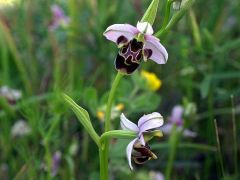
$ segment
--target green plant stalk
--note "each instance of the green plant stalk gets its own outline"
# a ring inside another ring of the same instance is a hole
[[[171,174],[174,161],[176,153],[177,148],[179,143],[180,136],[182,135],[182,132],[178,132],[176,126],[173,126],[172,131],[171,129],[172,134],[169,140],[169,147],[170,149],[168,161],[165,174],[166,174],[166,180],[170,180],[171,178]]]
[[[45,139],[44,143],[45,153],[45,159],[47,164],[48,172],[48,179],[51,180],[52,178],[51,173],[52,163],[51,152],[50,151],[48,139]]]
[[[108,178],[106,172],[108,173],[108,168],[105,166],[108,165],[103,162],[105,162],[104,158],[105,154],[103,153],[105,153],[103,149],[101,148],[99,148],[99,154],[100,168],[100,180],[107,180]]]
[[[222,171],[222,176],[225,177],[225,173],[223,164],[223,160],[221,154],[221,150],[219,136],[217,124],[216,119],[214,119],[214,123],[216,136],[217,150],[218,150],[217,157],[220,163],[221,173]]]
[[[196,17],[193,10],[191,8],[189,11],[189,15],[192,28],[193,35],[195,43],[198,48],[201,48],[202,46],[201,38],[198,24],[197,23]]]
[[[188,10],[193,4],[196,1],[194,0],[188,0],[183,4],[185,5],[182,5],[180,10],[173,15],[171,19],[168,23],[165,28],[162,28],[156,33],[154,35],[159,38],[160,37],[161,37],[169,32],[172,27],[181,19]]]
[[[108,163],[109,145],[109,139],[106,139],[100,142],[99,156],[100,164],[100,179],[103,180],[107,180],[108,178]],[[116,90],[119,83],[123,75],[119,70],[113,82],[112,87],[109,94],[106,111],[105,126],[105,133],[109,131],[110,131],[111,125],[110,121],[111,119],[111,110],[115,95]]]
[[[9,78],[9,61],[8,63],[9,59],[8,52],[6,46],[3,41],[2,38],[3,40],[1,29],[0,32],[0,39],[1,39],[0,43],[1,51],[0,50],[1,58],[0,56],[2,64],[3,72],[2,77],[3,75],[3,82],[4,84],[8,84],[9,81],[10,83]]]
[[[171,6],[173,2],[172,0],[167,0],[165,11],[165,14],[163,22],[162,27],[159,31],[158,33],[161,33],[166,27],[169,21],[170,14],[171,8]]]
[[[75,37],[77,33],[78,37],[80,35],[77,29],[76,25],[79,25],[78,18],[78,9],[80,9],[79,5],[77,1],[78,0],[69,0],[68,3],[68,8],[71,20],[68,33],[68,48],[70,52],[69,52],[70,54],[69,55],[70,57],[67,63],[69,77],[69,89],[71,92],[74,88],[74,80],[75,82],[74,75],[75,69],[75,64],[77,60],[75,53],[76,46],[78,46],[78,44],[76,45]]]
[[[111,127],[110,128],[111,124],[110,122],[111,114],[111,110],[115,95],[116,90],[118,85],[120,81],[123,76],[123,75],[119,70],[113,82],[112,87],[110,91],[107,103],[106,113],[105,122],[105,132],[109,131]]]
[[[8,47],[14,58],[13,58],[18,69],[20,76],[21,79],[24,85],[25,90],[30,94],[32,94],[32,87],[28,77],[27,72],[25,68],[24,64],[18,51],[13,38],[11,34],[10,35],[10,31],[6,25],[0,20],[0,29],[4,35],[5,38],[4,38]]]
[[[237,178],[238,172],[238,162],[237,147],[237,138],[236,123],[235,109],[234,104],[234,97],[232,94],[231,98],[232,110],[232,117],[233,133],[233,146],[234,162],[235,174]]]

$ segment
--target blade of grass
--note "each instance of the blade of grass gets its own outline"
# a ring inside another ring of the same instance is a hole
[[[222,157],[220,144],[219,135],[217,124],[216,118],[215,120],[214,118],[214,123],[216,136],[217,150],[217,156],[218,160],[220,163],[221,172],[224,178],[225,175],[223,163],[223,161]]]
[[[14,57],[15,63],[18,69],[20,76],[21,79],[24,85],[26,91],[30,94],[32,94],[32,89],[30,81],[28,77],[27,72],[25,68],[24,64],[18,51],[13,38],[10,32],[10,31],[6,25],[0,20],[0,30],[3,35],[7,45],[8,46],[10,51]]]
[[[233,146],[234,162],[235,174],[237,178],[238,170],[238,160],[237,149],[238,151],[237,144],[237,137],[236,122],[235,110],[234,101],[234,97],[235,96],[231,95],[232,112],[232,117],[233,133]]]

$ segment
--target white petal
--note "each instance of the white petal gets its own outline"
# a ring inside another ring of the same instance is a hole
[[[151,24],[147,22],[138,22],[137,25],[137,29],[142,33],[148,35],[152,35],[153,33],[153,29]]]
[[[139,133],[141,133],[147,130],[155,129],[156,128],[161,128],[159,127],[163,125],[163,122],[164,124],[163,118],[160,113],[156,112],[153,112],[153,113],[146,115],[143,116],[139,119],[138,124],[139,129]]]
[[[138,140],[136,137],[135,139],[131,141],[128,145],[126,149],[126,153],[129,165],[131,170],[133,170],[132,164],[131,161],[131,156],[133,148],[134,143]]]
[[[120,36],[124,36],[129,41],[133,39],[139,32],[139,30],[135,27],[129,24],[115,24],[110,26],[109,26],[103,34],[107,39],[116,43],[117,43],[117,41]]]
[[[144,47],[142,48],[147,49],[151,49],[152,51],[152,55],[148,58],[154,61],[159,64],[164,64],[166,63],[168,58],[168,54],[164,46],[160,43],[159,39],[153,36],[149,35],[145,35],[145,40]]]
[[[120,117],[121,121],[120,122],[121,128],[124,130],[129,130],[133,131],[138,132],[139,130],[138,126],[126,118],[124,114],[122,113]]]

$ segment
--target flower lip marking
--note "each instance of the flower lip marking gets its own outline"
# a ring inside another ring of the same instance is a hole
[[[127,24],[116,24],[109,26],[103,34],[107,39],[116,43],[120,49],[117,56],[115,61],[115,65],[116,69],[122,71],[123,73],[130,74],[134,72],[138,68],[142,58],[146,61],[150,59],[154,61],[158,64],[165,64],[168,58],[168,54],[164,46],[160,43],[159,39],[152,35],[153,31],[151,24],[147,22],[138,22],[137,27]],[[125,62],[131,52],[132,56],[131,62]]]
[[[136,164],[143,164],[149,160],[153,159],[157,159],[157,156],[151,151],[149,146],[148,145],[147,143],[144,147],[138,140],[134,145],[133,147],[132,156],[133,159]]]
[[[142,42],[138,42],[135,38],[125,45],[120,49],[116,59],[115,62],[116,69],[126,73],[129,74],[130,74],[137,69],[141,61],[142,57],[142,52],[143,44]],[[123,36],[118,38],[120,43],[123,43],[124,39],[125,40],[127,39]]]

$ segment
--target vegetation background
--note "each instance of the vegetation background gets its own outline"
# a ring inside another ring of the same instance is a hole
[[[91,112],[92,122],[99,133],[102,131],[104,110],[107,94],[116,71],[114,67],[114,60],[118,51],[114,43],[107,41],[102,34],[109,25],[117,23],[123,23],[136,24],[150,4],[150,0],[37,0],[0,0],[0,87],[6,86],[21,91],[23,97],[18,100],[12,100],[0,93],[0,179],[98,179],[99,168],[98,151],[72,112],[63,103],[59,93],[64,92],[68,94],[81,105]],[[152,62],[142,65],[139,71],[132,76],[126,76],[119,87],[115,104],[116,110],[113,120],[115,127],[119,128],[119,115],[122,111],[136,121],[142,114],[157,111],[163,115],[166,122],[174,106],[180,104],[185,108],[185,126],[196,132],[198,136],[194,138],[180,137],[176,138],[174,134],[158,140],[153,141],[152,149],[158,156],[158,160],[151,161],[144,165],[136,167],[134,172],[130,172],[125,155],[126,140],[113,141],[111,147],[110,174],[113,179],[154,179],[159,172],[165,174],[170,171],[172,179],[239,179],[239,162],[240,98],[240,4],[238,0],[201,0],[196,0],[193,6],[172,30],[161,41],[169,52],[169,59],[167,64],[157,66]],[[69,24],[62,23],[56,28],[52,30],[53,16],[51,9],[52,4],[60,6],[70,20]],[[152,72],[163,82],[160,90],[152,91],[142,76],[141,70]],[[30,131],[23,136],[13,134],[13,125],[21,119],[26,122]],[[163,21],[166,1],[161,0],[154,26],[155,31],[159,30]],[[172,9],[171,14],[178,11]],[[214,118],[218,124],[214,126]],[[220,143],[216,143],[219,137]]]

